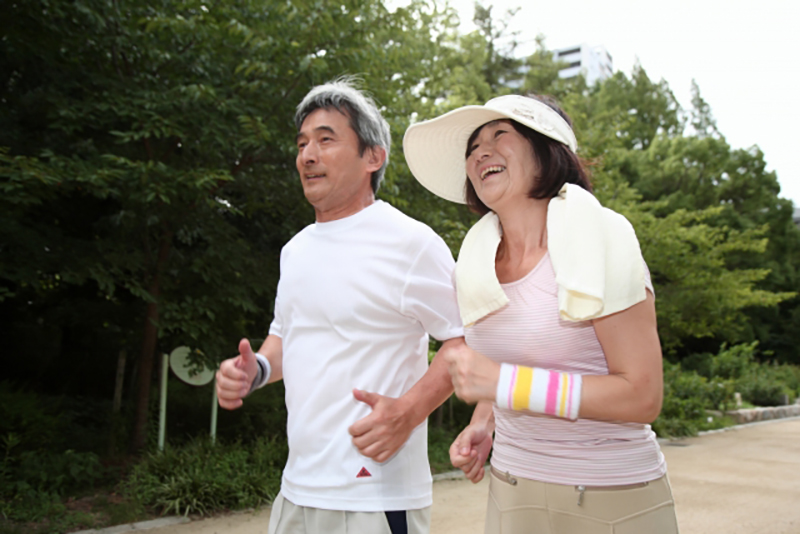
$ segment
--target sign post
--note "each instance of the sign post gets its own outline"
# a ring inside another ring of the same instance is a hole
[[[159,438],[158,445],[159,451],[163,451],[165,442],[166,412],[167,385],[169,367],[180,380],[194,386],[202,386],[214,380],[215,371],[203,365],[197,365],[190,362],[189,357],[192,350],[184,345],[173,350],[169,356],[163,354],[159,426]],[[210,433],[212,444],[216,438],[217,414],[217,405],[216,388],[212,387],[211,429]]]

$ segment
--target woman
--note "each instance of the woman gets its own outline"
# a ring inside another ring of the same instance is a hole
[[[633,229],[624,217],[600,206],[592,194],[585,168],[575,153],[577,145],[569,118],[554,104],[537,97],[505,96],[492,99],[484,106],[468,106],[408,128],[403,145],[409,168],[425,187],[447,200],[464,203],[483,217],[464,238],[456,270],[456,283],[468,346],[446,354],[457,396],[477,405],[471,421],[450,447],[451,461],[475,483],[483,478],[485,461],[493,445],[486,533],[674,533],[678,530],[664,458],[649,424],[659,415],[662,399],[662,365],[652,285]]]

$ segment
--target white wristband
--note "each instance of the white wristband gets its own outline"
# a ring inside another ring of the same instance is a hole
[[[271,366],[269,360],[265,356],[260,353],[255,353],[256,358],[259,366],[259,372],[255,379],[251,388],[251,391],[262,387],[268,383],[271,375]]]

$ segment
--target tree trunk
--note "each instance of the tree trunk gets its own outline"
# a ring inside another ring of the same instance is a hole
[[[119,413],[121,408],[126,360],[126,350],[121,350],[118,355],[117,370],[113,402],[113,408],[112,412],[115,416]]]
[[[454,395],[450,394],[452,395],[449,397],[447,402],[449,411],[449,423],[451,427],[451,428],[455,426],[454,417]]]
[[[148,303],[146,310],[142,346],[138,368],[136,406],[133,432],[131,442],[131,447],[134,452],[139,451],[145,447],[147,439],[147,425],[154,359],[158,338],[159,303],[161,288],[161,276],[167,261],[172,241],[172,232],[165,229],[162,235],[155,271],[148,291],[154,301]]]
[[[436,408],[433,414],[433,426],[440,429],[443,425],[443,419],[444,405],[440,405],[440,406]]]
[[[122,424],[123,419],[120,414],[122,403],[123,390],[125,379],[125,369],[127,352],[121,349],[118,356],[116,377],[112,411],[110,418],[110,428],[108,436],[108,441],[107,454],[110,458],[116,456],[118,451],[118,438]]]

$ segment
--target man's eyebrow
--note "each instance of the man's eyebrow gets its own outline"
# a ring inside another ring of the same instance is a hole
[[[329,126],[323,125],[315,128],[314,131],[315,132],[323,131],[328,132],[332,134],[336,134],[333,128]],[[297,141],[302,137],[308,135],[304,132],[299,132],[296,136],[296,141]]]

